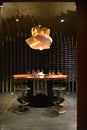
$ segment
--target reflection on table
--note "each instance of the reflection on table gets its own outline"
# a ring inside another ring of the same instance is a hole
[[[69,76],[68,75],[60,74],[16,74],[12,76],[16,79],[21,79],[34,80],[52,80],[65,79]]]

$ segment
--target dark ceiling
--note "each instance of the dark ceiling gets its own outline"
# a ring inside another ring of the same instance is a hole
[[[66,35],[72,34],[76,35],[76,12],[71,10],[68,10],[67,13],[62,12],[60,16],[56,15],[52,15],[55,8],[54,9],[52,4],[52,9],[51,13],[49,11],[45,13],[46,15],[44,15],[43,11],[45,12],[46,10],[46,7],[49,6],[47,3],[44,11],[44,9],[42,9],[42,6],[41,7],[41,8],[40,7],[38,8],[41,9],[39,12],[37,8],[34,8],[33,7],[33,5],[31,10],[25,5],[26,8],[24,8],[24,2],[22,7],[22,3],[18,6],[19,8],[18,7],[19,11],[17,14],[15,14],[16,10],[12,8],[14,7],[12,6],[6,6],[8,4],[12,4],[10,3],[4,3],[5,7],[1,10],[1,14],[2,22],[1,27],[4,29],[0,29],[1,30],[3,30],[3,33],[0,31],[3,36],[8,35],[16,35],[17,32],[21,32],[29,34],[30,31],[31,33],[31,27],[34,26],[38,26],[40,24],[43,26],[49,27],[51,30],[51,32],[61,32]],[[60,22],[60,19],[63,18],[65,19],[65,22],[63,23]],[[16,18],[20,19],[19,20],[19,22],[16,22]],[[8,0],[9,2],[13,0]],[[21,13],[21,9],[23,7],[22,11]],[[11,14],[13,15],[9,16],[11,12]],[[51,5],[50,4],[50,9],[51,9]],[[48,14],[52,14],[50,15],[52,16],[48,15]],[[17,1],[18,3],[20,0]],[[21,1],[25,1],[23,0],[21,0]],[[15,6],[17,5],[13,6],[16,8]],[[58,6],[57,9],[58,11]],[[33,10],[33,9],[34,9],[34,13]],[[37,14],[39,13],[40,15]],[[32,1],[31,3],[33,3]],[[39,7],[39,3],[38,5]],[[44,4],[43,6],[44,8]],[[31,7],[30,5],[29,7]],[[28,12],[30,11],[30,13]],[[24,13],[25,12],[27,13]],[[7,17],[8,16],[10,17]],[[49,16],[49,19],[48,17]]]

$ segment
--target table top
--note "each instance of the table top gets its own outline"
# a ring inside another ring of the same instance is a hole
[[[35,74],[36,75],[32,74],[16,74],[12,76],[14,77],[12,78],[17,79],[21,79],[34,80],[54,80],[61,79],[65,79],[69,76],[68,75],[60,74],[41,74],[43,75]]]

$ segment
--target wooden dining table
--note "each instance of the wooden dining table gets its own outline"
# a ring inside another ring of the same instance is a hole
[[[53,95],[52,94],[52,88],[53,84],[51,84],[55,81],[62,80],[62,79],[66,80],[68,77],[68,75],[62,74],[44,74],[42,73],[38,74],[34,73],[36,74],[14,74],[13,76],[14,80],[20,81],[24,82],[22,81],[27,81],[28,82],[28,86],[31,88],[29,97],[32,101],[32,97],[34,97],[33,93],[34,89],[34,87],[37,87],[34,85],[37,85],[33,83],[37,82],[43,82],[46,84],[43,86],[47,88],[47,92],[46,97],[49,99],[51,99]],[[42,103],[42,101],[41,97],[42,99],[42,97],[42,95],[40,98]],[[47,103],[47,99],[44,99],[43,100],[46,100]]]
[[[13,77],[15,79],[30,80],[54,80],[65,79],[69,76],[68,75],[62,74],[14,74]]]

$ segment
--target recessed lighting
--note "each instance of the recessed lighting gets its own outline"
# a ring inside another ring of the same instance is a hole
[[[64,22],[64,19],[61,19],[60,22]]]
[[[20,19],[16,18],[16,22],[19,22],[19,20]]]
[[[12,95],[15,93],[11,92],[11,96]]]
[[[0,2],[0,7],[4,7],[2,2]]]

